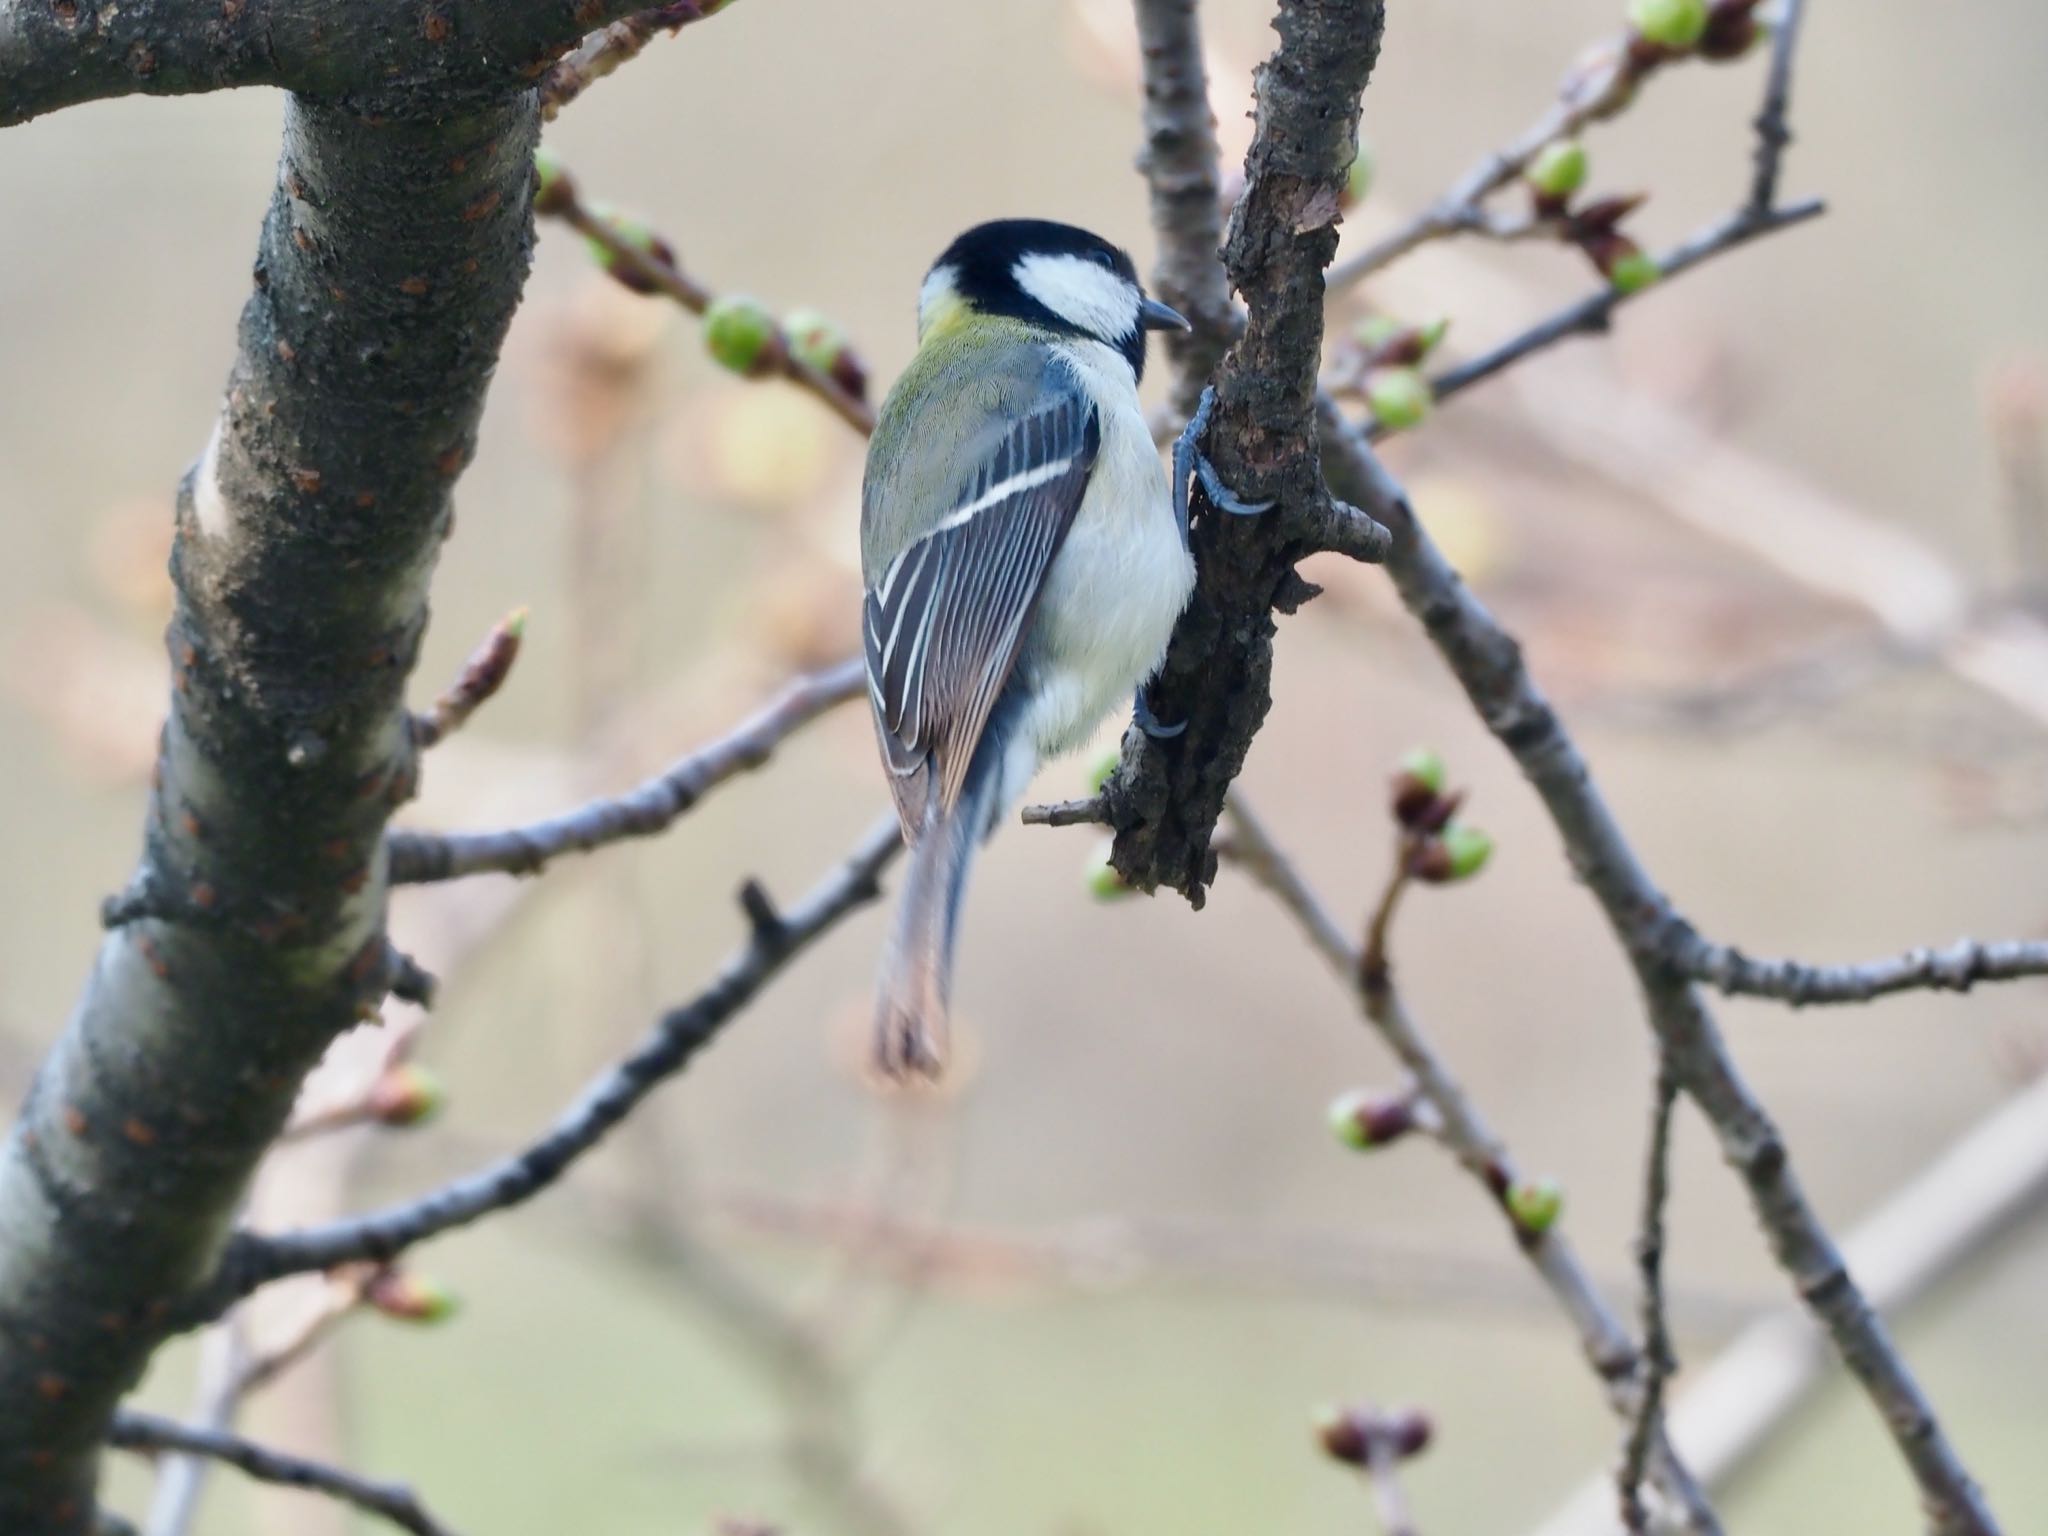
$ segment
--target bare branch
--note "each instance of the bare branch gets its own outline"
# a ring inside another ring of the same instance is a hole
[[[638,0],[449,0],[395,14],[384,4],[339,5],[330,0],[127,0],[115,6],[85,0],[5,0],[0,5],[0,128],[67,106],[134,94],[173,95],[268,84],[323,99],[374,97],[396,115],[474,109],[485,98],[506,99],[587,31],[642,8]]]
[[[1315,590],[1294,573],[1300,558],[1329,544],[1329,496],[1318,462],[1314,414],[1323,321],[1323,270],[1335,252],[1342,185],[1355,152],[1359,103],[1377,55],[1384,18],[1384,0],[1282,0],[1274,25],[1282,41],[1256,74],[1257,126],[1247,160],[1247,188],[1231,219],[1223,253],[1231,283],[1247,302],[1248,322],[1215,377],[1216,410],[1203,445],[1224,480],[1243,498],[1276,500],[1275,509],[1261,517],[1201,516],[1193,530],[1199,582],[1148,698],[1158,718],[1185,723],[1184,733],[1163,745],[1135,731],[1126,738],[1126,760],[1107,791],[1118,835],[1113,858],[1122,877],[1141,890],[1169,884],[1198,906],[1215,866],[1209,842],[1223,799],[1269,706],[1274,611],[1291,612]],[[1157,14],[1148,22],[1177,22],[1178,48],[1149,50],[1145,59],[1161,100],[1181,100],[1183,131],[1196,108],[1180,78],[1192,42],[1191,17]],[[1180,176],[1155,189],[1154,214],[1174,221],[1161,238],[1196,260],[1195,239],[1179,222]],[[1146,162],[1153,174],[1167,177],[1176,161],[1155,155]],[[1198,158],[1206,140],[1197,132],[1185,140],[1186,162]]]
[[[1387,955],[1355,946],[1240,793],[1233,793],[1228,807],[1235,859],[1287,909],[1343,981],[1356,992],[1367,1018],[1411,1076],[1437,1119],[1436,1134],[1502,1210],[1519,1174],[1503,1144],[1412,1016],[1394,983]],[[1560,1230],[1529,1231],[1508,1217],[1519,1248],[1570,1320],[1585,1356],[1612,1407],[1625,1423],[1635,1423],[1642,1410],[1640,1360],[1635,1344]],[[1698,1532],[1716,1532],[1720,1528],[1703,1493],[1658,1433],[1649,1452],[1651,1474]],[[1401,881],[1398,875],[1389,884],[1372,924],[1382,939]]]
[[[592,851],[626,839],[659,835],[699,802],[706,793],[738,774],[763,767],[784,738],[825,712],[863,693],[863,670],[857,657],[824,671],[795,678],[775,698],[725,736],[676,761],[659,774],[624,794],[597,799],[571,810],[525,826],[466,833],[395,831],[386,839],[393,884],[438,882],[490,871],[529,875],[565,853]]]
[[[1732,947],[1708,942],[1684,927],[1672,929],[1666,948],[1668,959],[1681,974],[1730,994],[1769,997],[1797,1006],[1866,1002],[1882,996],[1912,990],[1967,992],[1978,983],[2048,976],[2048,941],[2010,941],[1989,943],[1965,938],[1944,949],[1919,948],[1894,957],[1857,965],[1815,965],[1787,959],[1758,960]]]
[[[238,1299],[281,1275],[326,1270],[351,1261],[386,1261],[419,1242],[520,1204],[547,1189],[639,1105],[660,1082],[686,1069],[696,1055],[782,968],[850,912],[879,895],[878,876],[903,845],[892,815],[875,824],[850,857],[772,925],[754,924],[749,939],[703,992],[665,1014],[635,1050],[592,1082],[547,1132],[519,1153],[418,1199],[379,1212],[304,1230],[273,1235],[242,1233],[233,1240],[216,1276],[181,1309],[178,1322],[189,1327],[209,1320]]]
[[[1675,912],[1636,855],[1592,777],[1591,770],[1523,664],[1519,645],[1465,587],[1360,435],[1325,414],[1325,449],[1335,485],[1394,529],[1397,545],[1386,566],[1403,601],[1436,645],[1484,723],[1513,756],[1544,802],[1579,876],[1598,900],[1638,976],[1665,1062],[1716,1130],[1726,1157],[1742,1179],[1778,1264],[1830,1335],[1840,1356],[1876,1407],[1918,1484],[1929,1516],[1943,1536],[1989,1536],[1999,1528],[1914,1377],[1861,1292],[1797,1180],[1777,1127],[1741,1076],[1707,1007],[1688,983],[1672,974],[1661,955]]]
[[[167,1452],[212,1459],[227,1464],[260,1481],[326,1495],[418,1536],[454,1536],[452,1529],[433,1517],[410,1490],[400,1485],[377,1482],[332,1465],[280,1452],[227,1431],[189,1426],[145,1412],[125,1409],[114,1417],[107,1442],[117,1448],[153,1455]]]
[[[1665,1240],[1664,1215],[1669,1195],[1671,1136],[1679,1085],[1660,1063],[1654,1090],[1649,1143],[1645,1159],[1644,1194],[1636,1250],[1642,1289],[1642,1384],[1640,1401],[1626,1439],[1617,1484],[1622,1520],[1631,1534],[1651,1531],[1650,1513],[1641,1499],[1641,1487],[1653,1448],[1664,1435],[1663,1402],[1667,1382],[1676,1365],[1669,1329],[1663,1271]]]
[[[1135,0],[1138,38],[1144,61],[1144,128],[1147,142],[1140,161],[1151,199],[1152,223],[1160,244],[1153,282],[1160,296],[1190,320],[1190,332],[1166,335],[1166,350],[1176,369],[1172,405],[1182,420],[1192,417],[1203,389],[1242,327],[1220,256],[1223,237],[1218,147],[1199,24],[1199,0]]]
[[[1782,161],[1793,137],[1788,119],[1793,73],[1805,0],[1782,0],[1774,28],[1772,50],[1763,105],[1755,122],[1756,137],[1755,170],[1747,208],[1752,214],[1761,216],[1776,206]]]
[[[1040,805],[1026,805],[1021,812],[1021,820],[1028,825],[1063,826],[1085,824],[1100,824],[1107,820],[1108,811],[1103,799],[1099,796],[1086,799]]]

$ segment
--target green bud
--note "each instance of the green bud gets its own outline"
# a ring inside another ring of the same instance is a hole
[[[1327,1120],[1333,1135],[1343,1144],[1357,1150],[1381,1148],[1407,1134],[1415,1125],[1412,1101],[1406,1096],[1355,1090],[1341,1095],[1332,1102],[1327,1112]]]
[[[1113,866],[1110,857],[1114,839],[1104,837],[1092,850],[1083,875],[1090,894],[1100,901],[1115,901],[1134,894],[1134,890]]]
[[[1368,196],[1376,174],[1376,159],[1370,144],[1362,139],[1357,144],[1356,153],[1347,173],[1344,201],[1347,206],[1361,202]]]
[[[590,205],[590,212],[616,243],[666,265],[672,265],[675,259],[673,249],[641,219],[602,205]],[[624,286],[637,293],[651,294],[657,291],[655,285],[606,241],[593,235],[586,237],[586,244],[596,264]]]
[[[1366,380],[1366,398],[1377,420],[1388,429],[1405,429],[1419,425],[1428,415],[1433,403],[1433,394],[1428,382],[1414,369],[1407,366],[1376,369]]]
[[[1588,155],[1579,140],[1568,139],[1553,141],[1544,147],[1530,164],[1525,174],[1531,185],[1546,198],[1561,199],[1578,190],[1585,182],[1588,172]]]
[[[1656,259],[1648,253],[1636,248],[1623,252],[1614,259],[1607,275],[1613,289],[1620,294],[1634,294],[1661,280],[1662,271]]]
[[[388,1269],[372,1279],[363,1293],[365,1303],[386,1316],[396,1320],[424,1324],[439,1324],[451,1318],[459,1308],[459,1300],[452,1291],[431,1279]]]
[[[1708,0],[1630,0],[1628,16],[1637,33],[1647,41],[1675,51],[1689,50],[1698,42],[1708,26]]]
[[[1099,794],[1116,771],[1121,761],[1121,747],[1114,747],[1107,750],[1090,768],[1087,781],[1092,791]]]
[[[1532,1234],[1541,1234],[1554,1226],[1563,1208],[1564,1194],[1562,1186],[1554,1179],[1548,1177],[1534,1180],[1520,1180],[1511,1185],[1505,1198],[1508,1211],[1519,1227]]]
[[[1493,839],[1483,830],[1460,823],[1454,823],[1444,828],[1440,836],[1448,861],[1448,879],[1454,881],[1467,879],[1479,872],[1487,862],[1494,848]]]
[[[369,1117],[382,1124],[394,1127],[413,1127],[431,1120],[445,1107],[447,1095],[443,1084],[437,1075],[418,1063],[398,1063],[385,1072],[372,1087],[367,1102]]]
[[[1440,755],[1431,748],[1416,748],[1407,753],[1399,763],[1399,771],[1431,794],[1442,794],[1446,780],[1447,769]]]
[[[1353,336],[1360,346],[1370,351],[1376,351],[1394,341],[1408,328],[1405,322],[1388,315],[1374,314],[1362,318],[1354,325]]]
[[[709,354],[724,367],[748,377],[765,373],[775,365],[781,343],[779,327],[772,312],[757,300],[742,295],[723,295],[712,302],[703,315],[704,337]]]
[[[829,374],[848,344],[847,337],[833,321],[816,310],[799,309],[790,312],[784,319],[783,328],[792,352],[802,361],[821,372]]]
[[[1420,351],[1425,356],[1441,344],[1447,334],[1451,324],[1450,317],[1440,317],[1421,328],[1419,334]]]

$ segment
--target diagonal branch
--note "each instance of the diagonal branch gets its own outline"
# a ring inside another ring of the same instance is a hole
[[[1815,965],[1787,959],[1759,960],[1734,948],[1705,941],[1688,928],[1673,926],[1664,945],[1664,957],[1683,975],[1726,993],[1774,998],[1794,1006],[1867,1002],[1878,997],[1913,990],[1966,992],[1979,983],[2048,976],[2048,942],[1961,940],[1944,949],[1921,948],[1879,961],[1850,965]]]
[[[107,1442],[118,1448],[152,1455],[170,1453],[221,1461],[260,1481],[325,1495],[419,1536],[455,1536],[451,1529],[433,1517],[408,1488],[375,1481],[332,1465],[274,1450],[228,1431],[191,1426],[140,1411],[124,1410],[114,1418]]]
[[[549,1187],[635,1109],[659,1083],[680,1072],[777,973],[838,921],[879,894],[878,876],[902,847],[900,831],[893,816],[876,823],[850,856],[794,907],[776,913],[759,887],[749,884],[741,896],[753,925],[748,941],[699,995],[665,1014],[634,1051],[596,1079],[544,1134],[520,1152],[425,1196],[379,1212],[297,1232],[236,1235],[212,1281],[193,1297],[176,1320],[184,1327],[204,1323],[243,1296],[283,1275],[324,1270],[353,1261],[387,1261],[414,1244],[529,1200]]]
[[[1437,647],[1483,722],[1514,758],[1552,815],[1574,869],[1601,906],[1637,976],[1665,1064],[1713,1126],[1728,1161],[1742,1180],[1779,1266],[1832,1339],[1838,1354],[1878,1411],[1921,1492],[1927,1513],[1941,1536],[1991,1536],[1999,1527],[1914,1377],[1859,1288],[1800,1185],[1777,1127],[1740,1074],[1711,1013],[1691,985],[1667,966],[1662,950],[1676,913],[1650,877],[1601,794],[1582,755],[1525,667],[1519,645],[1469,591],[1435,545],[1400,490],[1356,431],[1325,415],[1326,459],[1339,493],[1357,498],[1395,532],[1395,547],[1386,567],[1403,602]]]
[[[1198,906],[1215,866],[1208,842],[1223,802],[1270,704],[1273,613],[1292,611],[1314,591],[1293,569],[1306,554],[1337,545],[1341,528],[1371,526],[1351,509],[1332,502],[1319,466],[1314,415],[1323,323],[1324,271],[1336,248],[1340,190],[1354,154],[1361,97],[1378,54],[1385,0],[1282,0],[1274,23],[1281,43],[1256,74],[1256,133],[1246,161],[1247,188],[1232,217],[1222,253],[1231,283],[1248,305],[1245,328],[1216,373],[1216,412],[1204,443],[1215,467],[1241,497],[1277,502],[1261,517],[1203,516],[1193,528],[1199,580],[1148,700],[1157,718],[1185,723],[1184,733],[1164,744],[1133,731],[1107,797],[1118,833],[1114,857],[1119,873],[1140,890],[1170,885]],[[1155,178],[1154,215],[1169,220],[1162,240],[1193,266],[1200,237],[1179,219],[1185,169],[1213,141],[1187,116],[1198,109],[1184,77],[1193,43],[1191,14],[1154,13],[1147,27],[1177,21],[1178,46],[1147,49],[1148,96],[1181,103],[1181,153],[1146,157]]]
[[[133,94],[176,95],[250,86],[275,86],[326,99],[374,96],[395,112],[466,110],[517,91],[588,31],[643,8],[636,0],[436,0],[404,9],[376,0],[125,0],[117,5],[85,0],[0,0],[0,128],[64,107]]]
[[[441,882],[491,870],[523,875],[537,873],[552,860],[569,852],[587,852],[630,838],[650,837],[665,831],[712,789],[743,772],[764,767],[783,739],[821,714],[860,694],[865,684],[858,659],[792,680],[775,698],[725,736],[684,757],[629,792],[600,799],[532,824],[489,831],[449,833],[396,830],[386,838],[393,884]]]
[[[1669,1199],[1671,1140],[1679,1086],[1660,1062],[1653,1095],[1650,1141],[1645,1159],[1644,1192],[1636,1249],[1642,1292],[1643,1343],[1640,1400],[1626,1438],[1616,1485],[1623,1522],[1632,1534],[1651,1531],[1650,1515],[1641,1498],[1641,1487],[1654,1448],[1666,1438],[1663,1403],[1668,1380],[1676,1365],[1668,1321],[1664,1279],[1665,1212]]]

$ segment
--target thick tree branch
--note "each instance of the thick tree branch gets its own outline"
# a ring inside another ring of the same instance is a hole
[[[454,1536],[452,1529],[434,1518],[407,1487],[377,1482],[332,1465],[277,1451],[228,1431],[191,1426],[140,1411],[124,1410],[114,1418],[107,1443],[121,1449],[154,1455],[172,1453],[220,1461],[257,1480],[325,1495],[419,1536]]]
[[[1771,1117],[1744,1081],[1701,997],[1662,959],[1666,936],[1677,918],[1668,900],[1644,869],[1592,778],[1590,768],[1525,667],[1518,644],[1465,587],[1360,435],[1325,414],[1326,463],[1339,493],[1358,500],[1395,531],[1395,549],[1386,566],[1403,601],[1441,653],[1483,722],[1509,751],[1546,805],[1576,872],[1597,899],[1637,974],[1665,1064],[1714,1127],[1725,1156],[1744,1183],[1777,1262],[1834,1342],[1836,1350],[1879,1412],[1919,1487],[1928,1516],[1942,1536],[1991,1536],[1999,1527],[1912,1374],[1860,1290],[1793,1173],[1786,1148]]]
[[[175,95],[267,84],[325,100],[375,96],[379,110],[406,115],[473,108],[528,84],[589,31],[645,8],[634,0],[430,0],[414,5],[388,0],[125,0],[116,6],[91,0],[0,0],[0,128],[83,102],[136,94]]]
[[[153,900],[106,938],[71,1024],[44,1065],[0,1163],[0,1527],[14,1536],[72,1536],[89,1528],[97,1453],[116,1401],[141,1373],[177,1296],[213,1272],[229,1215],[312,1063],[385,992],[392,955],[383,931],[385,823],[415,779],[403,690],[425,626],[427,578],[449,521],[450,491],[471,453],[486,386],[528,268],[535,107],[526,91],[502,105],[420,119],[289,98],[282,161],[222,415],[179,500],[173,569],[179,599],[167,636],[175,686],[150,805],[139,885]]]
[[[777,913],[757,886],[748,885],[742,899],[753,925],[750,938],[702,993],[663,1016],[637,1049],[591,1083],[547,1132],[519,1153],[416,1200],[373,1214],[279,1235],[241,1234],[232,1242],[214,1279],[179,1312],[177,1324],[188,1327],[210,1320],[238,1299],[281,1275],[329,1269],[352,1261],[386,1261],[416,1243],[524,1202],[548,1188],[640,1104],[659,1083],[685,1069],[699,1052],[783,967],[849,913],[879,895],[879,875],[903,845],[894,816],[877,823],[848,858],[797,905]]]
[[[1319,467],[1314,416],[1323,321],[1323,270],[1335,252],[1341,187],[1355,150],[1360,99],[1376,59],[1384,20],[1384,0],[1282,0],[1274,25],[1282,41],[1256,74],[1257,126],[1246,164],[1247,188],[1231,219],[1223,253],[1229,279],[1248,305],[1247,325],[1216,375],[1217,404],[1204,445],[1217,470],[1241,497],[1278,503],[1261,517],[1201,516],[1194,527],[1199,583],[1149,695],[1154,714],[1186,725],[1182,735],[1161,743],[1134,732],[1106,796],[1117,828],[1115,867],[1138,889],[1173,886],[1198,906],[1215,866],[1208,839],[1269,704],[1274,611],[1290,612],[1314,592],[1293,570],[1299,560],[1366,522],[1334,509]],[[1168,220],[1162,239],[1194,264],[1196,239],[1183,225],[1182,187],[1208,142],[1191,120],[1185,73],[1191,38],[1183,15],[1176,46],[1147,52],[1159,99],[1181,102],[1179,153],[1148,156],[1148,170],[1169,179],[1155,190],[1155,214]]]
[[[825,671],[794,679],[771,701],[727,735],[676,761],[661,773],[622,795],[601,798],[533,824],[490,831],[447,833],[395,830],[387,840],[391,882],[398,884],[442,881],[490,871],[532,875],[561,854],[591,851],[625,839],[658,835],[691,809],[710,790],[741,773],[762,767],[785,737],[833,707],[863,693],[862,664],[856,658]]]
[[[1345,984],[1354,990],[1369,1022],[1413,1078],[1422,1099],[1434,1113],[1436,1134],[1499,1206],[1519,1177],[1507,1150],[1411,1014],[1393,981],[1390,963],[1376,945],[1384,936],[1391,900],[1383,900],[1373,926],[1375,949],[1363,950],[1354,944],[1243,798],[1235,793],[1229,802],[1235,860],[1282,903]],[[1527,1233],[1510,1219],[1519,1248],[1570,1321],[1586,1359],[1615,1413],[1626,1423],[1636,1423],[1643,1411],[1642,1360],[1625,1324],[1615,1315],[1561,1230]],[[1703,1493],[1658,1430],[1646,1449],[1650,1474],[1695,1532],[1718,1533],[1720,1526]]]

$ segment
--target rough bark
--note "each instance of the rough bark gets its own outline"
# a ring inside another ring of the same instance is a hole
[[[1304,555],[1330,546],[1334,512],[1322,476],[1316,439],[1315,398],[1323,325],[1324,271],[1337,249],[1340,190],[1355,150],[1360,100],[1378,54],[1385,8],[1381,0],[1288,0],[1275,17],[1281,45],[1257,73],[1256,135],[1247,159],[1247,188],[1230,221],[1223,254],[1230,281],[1248,306],[1245,329],[1216,374],[1216,411],[1204,448],[1217,470],[1241,498],[1277,502],[1264,517],[1202,516],[1193,529],[1200,579],[1149,698],[1156,717],[1187,724],[1175,739],[1127,741],[1125,765],[1106,792],[1110,819],[1120,829],[1113,858],[1119,871],[1141,890],[1171,885],[1198,906],[1216,865],[1208,843],[1226,794],[1269,707],[1274,611],[1290,612],[1315,591],[1293,569]]]
[[[0,1163],[0,1528],[15,1536],[67,1536],[90,1529],[97,1456],[117,1399],[140,1375],[179,1297],[214,1270],[235,1204],[312,1063],[384,993],[391,962],[383,930],[385,823],[415,782],[403,689],[425,625],[428,575],[450,519],[450,487],[470,456],[487,383],[530,262],[534,100],[524,91],[498,105],[430,118],[289,99],[278,188],[266,222],[225,403],[211,443],[180,489],[173,570],[179,598],[168,636],[174,683],[130,918],[106,936],[71,1024],[42,1069]]]
[[[183,94],[249,85],[274,85],[328,99],[374,95],[380,112],[433,114],[499,99],[532,80],[587,32],[641,8],[634,0],[121,0],[0,0],[0,128],[84,101],[134,94]]]

